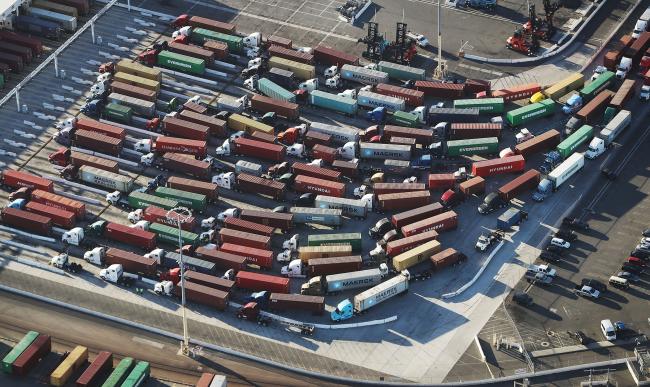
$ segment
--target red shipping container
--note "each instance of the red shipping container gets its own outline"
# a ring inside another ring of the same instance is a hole
[[[292,102],[280,100],[257,94],[254,94],[250,99],[250,106],[253,111],[264,113],[273,112],[282,117],[292,120],[297,120],[299,117],[299,105]]]
[[[282,229],[284,231],[291,229],[293,222],[293,214],[287,213],[280,213],[267,210],[261,210],[243,209],[240,216],[241,219],[250,221],[269,226]]]
[[[192,16],[189,20],[189,26],[195,27],[202,28],[231,35],[236,33],[236,25],[229,23],[222,22],[198,16]],[[183,16],[182,14],[179,18]]]
[[[276,143],[277,139],[275,135],[268,134],[260,131],[254,131],[251,135],[250,133],[250,138],[256,140],[269,143],[272,144]]]
[[[136,274],[141,273],[148,276],[155,276],[157,273],[157,263],[155,259],[151,258],[147,258],[141,255],[136,254],[132,252],[115,248],[107,248],[105,255],[105,265],[121,264],[125,272]]]
[[[40,333],[35,340],[16,358],[12,365],[13,374],[20,376],[26,376],[32,368],[44,357],[51,352],[51,337]]]
[[[561,136],[557,130],[552,129],[522,143],[516,145],[514,149],[515,153],[526,157],[532,154],[548,150],[553,148],[560,143]]]
[[[157,223],[164,224],[170,226],[177,226],[174,222],[169,220],[167,216],[168,211],[156,206],[147,206],[142,212],[143,220],[153,223]],[[181,225],[182,229],[190,232],[196,228],[197,224],[197,220],[194,216],[190,216]]]
[[[332,163],[336,160],[338,153],[337,149],[319,144],[315,144],[312,149],[312,155],[314,159],[321,159],[328,163]]]
[[[226,309],[228,305],[229,293],[192,282],[187,281],[185,284],[185,289],[187,300],[211,307],[222,311]],[[181,287],[177,286],[173,288],[173,294],[180,299],[181,296]]]
[[[462,139],[482,138],[491,137],[499,137],[502,129],[502,125],[497,123],[452,123],[448,132],[448,137],[453,140]]]
[[[416,90],[422,91],[427,96],[438,98],[451,99],[464,98],[464,84],[444,83],[440,82],[424,81],[416,81],[415,86]]]
[[[207,156],[207,142],[173,137],[161,136],[155,140],[153,149],[155,152],[162,153],[170,152],[175,153],[190,154],[202,159]]]
[[[477,79],[466,79],[465,84],[465,92],[469,95],[474,95],[478,93],[484,92],[489,93],[491,89],[491,85],[490,81],[481,80]]]
[[[316,144],[320,144],[326,146],[330,144],[332,135],[314,131],[308,131],[304,136],[303,141],[304,145],[308,147],[312,147],[316,145]]]
[[[446,210],[440,203],[436,202],[431,204],[393,215],[391,219],[391,223],[398,229],[408,224],[414,223],[423,219],[437,215],[442,213]]]
[[[399,193],[378,195],[377,198],[380,208],[385,211],[388,210],[406,210],[425,205],[431,202],[431,195],[429,191],[413,191],[411,192]]]
[[[201,179],[210,179],[212,171],[212,167],[208,162],[196,159],[192,156],[180,153],[164,153],[162,156],[162,164],[165,169],[189,175]]]
[[[247,263],[259,266],[265,269],[271,269],[273,262],[273,252],[269,250],[253,248],[251,247],[238,245],[230,243],[225,243],[221,245],[219,250],[224,252],[241,256],[247,258]]]
[[[270,46],[274,45],[283,47],[291,49],[292,47],[292,40],[290,39],[272,35],[267,38],[267,45]]]
[[[456,180],[453,173],[448,174],[429,174],[428,179],[428,188],[431,190],[441,189],[442,190],[451,189],[455,187]]]
[[[290,282],[289,278],[279,277],[265,274],[243,271],[237,273],[236,278],[237,288],[246,289],[256,291],[269,291],[273,293],[282,293],[286,294],[290,293]]]
[[[227,243],[238,244],[254,248],[266,250],[271,250],[271,237],[226,228],[222,228],[219,232],[221,243]]]
[[[52,224],[51,218],[26,211],[8,207],[3,209],[1,213],[2,217],[2,222],[6,225],[20,229],[25,230],[43,235],[47,235],[51,234]]]
[[[322,64],[330,66],[335,65],[340,67],[347,64],[358,66],[359,64],[359,57],[354,55],[339,51],[327,46],[319,45],[314,48],[314,56],[316,63]]]
[[[184,111],[194,112],[199,114],[204,115],[208,113],[208,108],[205,106],[195,102],[191,100],[187,100],[183,105],[183,109],[180,113]]]
[[[424,92],[416,90],[401,87],[388,84],[380,83],[375,88],[375,92],[379,94],[390,96],[400,99],[404,100],[408,105],[415,106],[420,106],[424,104]]]
[[[309,192],[323,195],[339,197],[344,197],[345,195],[346,184],[344,183],[330,181],[303,175],[299,175],[295,177],[293,187],[298,192]]]
[[[245,192],[260,194],[270,196],[279,202],[284,197],[285,191],[285,184],[274,180],[262,178],[260,177],[244,173],[239,173],[237,176],[237,190]]]
[[[245,220],[239,218],[229,217],[224,222],[224,227],[230,229],[242,231],[256,234],[260,235],[271,236],[274,232],[274,228],[269,226]]]
[[[358,177],[358,162],[354,162],[339,160],[335,160],[332,163],[332,168],[341,172],[345,176],[352,179]]]
[[[247,258],[239,255],[232,254],[217,250],[203,247],[198,247],[194,252],[194,257],[210,262],[215,263],[219,269],[226,271],[227,270],[232,269],[236,271],[243,270],[246,268],[246,264]]]
[[[204,42],[203,47],[204,49],[212,51],[215,55],[215,60],[221,60],[227,58],[229,55],[228,45],[223,42],[212,40],[208,40]]]
[[[439,234],[434,230],[429,231],[425,232],[408,237],[395,240],[391,241],[386,244],[386,253],[389,257],[393,257],[411,249],[427,242],[437,239]]]
[[[156,234],[154,233],[137,228],[133,228],[125,225],[109,222],[106,226],[104,233],[104,236],[110,239],[130,245],[135,246],[147,251],[154,249],[156,245]]]
[[[55,0],[54,2],[70,6],[76,8],[79,14],[81,15],[85,15],[89,13],[90,9],[89,1],[87,0]]]
[[[211,373],[208,373],[204,372],[199,379],[196,384],[195,387],[210,387],[211,382],[215,375]]]
[[[245,155],[257,158],[273,161],[283,161],[285,157],[286,151],[285,147],[281,146],[282,145],[270,144],[265,142],[248,139],[240,137],[234,140],[234,155]]]
[[[74,227],[76,218],[74,213],[69,211],[64,210],[59,208],[48,206],[44,204],[33,201],[29,201],[25,206],[25,210],[37,214],[47,217],[52,219],[52,224],[63,228],[70,229]]]
[[[373,186],[373,193],[377,195],[408,192],[419,191],[423,191],[427,189],[424,183],[374,183]]]
[[[170,41],[168,47],[169,51],[188,56],[204,60],[206,67],[212,66],[214,62],[215,53],[211,50],[205,49],[200,47],[182,43],[174,41]]]
[[[77,129],[74,134],[74,138],[73,145],[77,147],[83,148],[115,156],[118,156],[122,149],[123,144],[122,140],[95,132],[85,130]]]
[[[459,188],[460,192],[466,197],[477,194],[481,194],[485,192],[485,181],[481,176],[476,176],[472,178],[460,183]]]
[[[518,176],[509,182],[500,187],[497,191],[500,197],[505,201],[509,201],[525,191],[537,187],[540,180],[540,172],[534,169],[531,169]]]
[[[218,198],[218,186],[212,183],[183,178],[173,176],[168,178],[167,183],[167,187],[174,188],[190,192],[201,194],[206,196],[209,202],[215,202]]]
[[[106,351],[101,351],[76,381],[76,387],[88,387],[99,383],[101,377],[109,373],[113,365],[113,353]]]
[[[203,125],[173,117],[168,115],[163,120],[163,130],[165,134],[177,137],[203,141],[207,141],[210,129],[208,126]]]
[[[458,224],[458,219],[457,214],[453,211],[448,211],[402,227],[401,230],[403,235],[407,237],[433,230],[437,231],[438,233],[456,228]]]
[[[218,277],[214,275],[207,274],[194,271],[188,269],[185,273],[185,280],[194,283],[223,291],[229,293],[230,293],[236,282],[230,280]]]
[[[339,181],[341,177],[341,172],[308,164],[298,162],[292,163],[292,172],[297,175],[301,175],[333,181]]]
[[[106,136],[116,138],[121,140],[125,139],[126,135],[126,130],[122,128],[115,126],[103,123],[95,120],[83,117],[77,119],[75,124],[75,128],[85,130],[102,134]]]
[[[30,48],[35,56],[41,55],[43,51],[42,45],[42,41],[35,37],[30,37],[20,34],[6,30],[0,30],[0,39],[6,41],[22,45]]]
[[[449,266],[451,266],[463,261],[467,258],[465,255],[452,248],[448,248],[444,250],[431,256],[430,259],[434,270],[437,271]]]
[[[314,57],[312,54],[300,52],[292,49],[276,45],[271,45],[268,50],[269,56],[275,56],[287,59],[293,61],[310,65],[314,63]]]
[[[78,201],[46,191],[36,189],[31,192],[31,200],[45,205],[57,208],[71,212],[73,212],[78,220],[81,220],[85,218],[86,212],[85,203]]]
[[[47,179],[36,176],[25,172],[9,169],[5,169],[2,173],[2,184],[9,187],[16,189],[23,187],[31,189],[38,189],[49,192],[54,192],[53,182]]]
[[[152,102],[155,102],[157,98],[157,94],[156,91],[117,81],[112,81],[110,88],[111,92],[112,92]]]
[[[402,137],[415,139],[419,144],[427,145],[432,143],[434,136],[432,130],[426,129],[421,129],[398,126],[388,125],[383,126],[383,134],[390,138],[397,137]]]
[[[493,91],[491,95],[492,97],[496,98],[500,97],[504,99],[504,102],[508,102],[525,99],[529,99],[532,95],[542,90],[539,83],[530,83],[527,84],[516,86],[509,88]]]
[[[523,156],[519,155],[476,162],[472,163],[472,175],[484,177],[507,173],[524,171],[525,163]]]

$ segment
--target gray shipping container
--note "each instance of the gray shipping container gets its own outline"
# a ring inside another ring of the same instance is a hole
[[[345,127],[332,125],[316,122],[312,122],[310,125],[309,131],[313,131],[325,134],[328,134],[332,136],[332,142],[339,144],[344,144],[348,142],[357,142],[359,139],[359,129],[350,127]]]
[[[455,122],[481,122],[480,110],[477,108],[462,109],[452,108],[438,108],[434,106],[431,106],[428,112],[427,123],[432,124],[442,122],[454,123]]]
[[[375,143],[359,142],[359,159],[383,159],[406,160],[411,160],[411,147],[407,145]]]
[[[340,226],[342,222],[342,217],[343,211],[340,209],[318,208],[306,207],[291,207],[290,212],[293,216],[293,222],[297,224],[311,223],[330,226]]]
[[[75,17],[55,12],[40,8],[29,8],[29,14],[44,20],[55,22],[61,25],[65,31],[72,32],[77,29],[77,18]]]
[[[358,93],[357,104],[360,106],[368,107],[373,109],[379,107],[384,107],[390,111],[403,111],[405,108],[405,100],[389,96],[368,91],[362,91]]]
[[[112,191],[116,190],[124,193],[132,191],[133,185],[133,181],[130,177],[114,173],[85,165],[79,168],[78,176],[81,180],[88,183],[106,188]]]
[[[326,287],[325,288],[327,293],[338,292],[352,289],[372,287],[380,283],[383,277],[381,270],[377,268],[371,269],[345,273],[330,275],[325,276]]]
[[[246,173],[251,175],[260,176],[263,174],[263,166],[259,164],[254,163],[242,160],[239,160],[235,165],[235,173]]]
[[[380,61],[378,64],[378,70],[388,73],[390,78],[401,80],[425,80],[425,70],[420,68],[415,67],[411,67],[399,64],[386,61]]]
[[[295,76],[294,76],[293,72],[287,70],[276,68],[271,68],[267,74],[265,74],[265,77],[282,87],[288,89],[294,89],[296,86]]]
[[[129,107],[133,109],[134,113],[144,116],[148,118],[153,118],[156,113],[156,106],[154,102],[144,100],[135,98],[128,96],[116,93],[111,93],[108,97],[109,102],[116,103],[120,105]]]
[[[240,113],[246,108],[242,101],[236,98],[227,96],[229,97],[219,97],[217,100],[217,107],[219,110],[223,110],[231,112]]]
[[[185,268],[185,270],[189,270],[204,274],[211,275],[217,275],[217,266],[215,263],[211,262],[201,259],[189,256],[183,254],[183,261]],[[172,260],[176,262],[180,262],[180,254],[175,252],[165,251],[165,259]]]
[[[375,70],[367,69],[363,67],[346,64],[342,66],[340,72],[341,78],[346,80],[353,81],[364,84],[376,85],[380,83],[388,83],[389,79],[388,74],[384,72]]]
[[[336,197],[321,195],[317,195],[314,203],[314,207],[326,209],[340,209],[344,215],[366,218],[368,209],[364,202],[360,200]]]

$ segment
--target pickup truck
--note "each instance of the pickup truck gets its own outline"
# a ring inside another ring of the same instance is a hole
[[[543,273],[527,270],[525,274],[525,279],[526,277],[527,282],[531,283],[536,284],[538,283],[543,285],[547,285],[551,283],[553,279],[554,278],[550,276]]]
[[[541,265],[530,265],[527,270],[533,272],[538,273],[542,273],[551,277],[555,277],[557,273],[555,269],[551,268],[549,265],[545,264]]]
[[[573,290],[576,295],[582,296],[584,297],[596,299],[600,297],[600,292],[597,290],[589,286],[577,285],[576,285]]]
[[[501,231],[497,230],[491,232],[487,235],[482,234],[478,239],[475,246],[476,250],[484,252],[493,244],[498,242],[502,240],[505,234]]]

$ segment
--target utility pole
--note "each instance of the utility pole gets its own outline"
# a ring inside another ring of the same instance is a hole
[[[441,0],[438,0],[437,11],[437,43],[438,47],[437,66],[434,71],[434,78],[436,79],[443,80],[446,76],[446,64],[443,60],[442,55],[442,45],[441,22]]]
[[[183,335],[183,340],[181,343],[181,353],[187,357],[189,354],[189,339],[186,314],[186,299],[185,288],[184,267],[182,247],[182,224],[189,220],[193,214],[187,207],[177,207],[167,211],[166,218],[178,226],[178,233],[179,259],[180,275],[182,315]]]

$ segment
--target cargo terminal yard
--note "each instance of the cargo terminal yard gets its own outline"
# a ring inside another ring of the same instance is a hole
[[[574,352],[616,346],[620,342],[603,337],[598,321],[612,319],[625,346],[640,343],[647,330],[646,241],[638,242],[649,223],[643,209],[647,187],[641,166],[648,163],[641,150],[647,148],[650,51],[650,32],[637,31],[649,4],[637,6],[607,47],[582,71],[571,67],[547,80],[523,77],[516,84],[498,89],[485,79],[493,67],[454,61],[449,76],[463,78],[462,83],[435,80],[435,33],[423,30],[429,41],[412,62],[387,56],[370,60],[359,52],[372,9],[358,25],[347,23],[334,4],[323,8],[305,1],[283,18],[285,4],[250,3],[246,6],[205,3],[151,6],[147,3],[106,5],[98,17],[0,104],[4,138],[0,152],[2,162],[0,280],[4,290],[24,291],[97,313],[180,335],[186,313],[190,338],[295,368],[353,380],[433,383],[495,377],[539,370],[543,359],[561,354],[543,352],[572,346],[570,331],[588,335],[594,344]],[[446,24],[457,14],[499,27],[489,35],[502,43],[531,14],[505,1],[495,13],[469,8],[444,8]],[[292,20],[295,15],[335,22],[330,34],[309,42],[311,24],[284,22],[267,31],[278,20]],[[383,30],[399,19],[388,4],[375,19]],[[480,372],[470,360],[476,350],[494,360]],[[610,208],[617,187],[625,193],[625,207]],[[576,7],[559,10],[557,23],[571,18]],[[417,36],[408,30],[404,54],[417,44]],[[610,213],[627,220],[625,226],[604,218]],[[525,58],[526,54],[507,49],[508,58]],[[178,301],[184,285],[188,311]],[[268,14],[269,26],[253,29]],[[630,279],[611,280],[625,270]],[[599,291],[594,279],[611,287]],[[506,351],[521,347],[519,358]],[[553,330],[552,340],[539,334]],[[525,64],[513,72],[529,72]],[[505,307],[508,322],[499,319]]]

